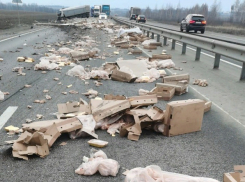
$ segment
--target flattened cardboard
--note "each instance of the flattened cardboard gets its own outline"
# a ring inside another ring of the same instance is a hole
[[[111,100],[113,101],[106,100],[102,100],[98,106],[97,104],[97,107],[92,106],[96,104],[93,103],[95,102],[99,103],[93,99],[91,100],[92,110],[92,114],[96,122],[100,121],[100,120],[105,118],[109,116],[119,112],[127,109],[131,107],[130,102],[127,100]]]
[[[117,81],[132,83],[137,79],[137,77],[133,77],[129,74],[118,70],[113,70],[112,72],[111,79]]]
[[[47,130],[44,135],[44,139],[47,139],[48,141],[48,145],[50,148],[53,144],[61,134],[58,130],[56,125],[54,122],[54,124],[50,126]]]
[[[234,166],[234,170],[235,172],[228,173],[224,173],[223,180],[225,182],[245,182],[245,165],[237,165],[239,166]],[[241,171],[242,171],[242,173],[238,172]]]
[[[115,95],[109,94],[105,94],[104,96],[104,100],[126,100],[126,96],[122,95]]]
[[[193,99],[195,100],[190,100],[176,101],[168,103],[166,108],[166,112],[165,116],[164,123],[166,127],[164,127],[164,132],[163,134],[167,136],[173,136],[194,132],[199,131],[201,130],[204,111],[204,106],[205,102],[203,100],[197,99]]]
[[[205,113],[211,110],[212,103],[213,102],[209,101],[205,103],[204,113]]]
[[[123,66],[130,68],[133,72],[136,77],[140,77],[145,75],[142,74],[147,71],[148,71],[147,65],[145,61],[143,60],[134,59],[132,60],[120,60],[116,61],[119,67],[120,68],[125,67]]]
[[[167,76],[163,78],[163,82],[166,83],[172,82],[176,82],[184,80],[187,80],[189,84],[190,78],[189,74],[180,74],[182,75],[177,75]]]
[[[129,97],[129,100],[132,107],[141,106],[146,106],[156,104],[158,100],[157,101],[157,97],[155,94],[153,95],[137,96],[133,97]]]
[[[89,114],[91,113],[89,105],[84,105],[80,103],[75,101],[76,102],[69,102],[56,105],[58,106],[58,113],[63,114],[71,113],[80,112],[85,112]]]
[[[165,116],[164,111],[161,109],[155,106],[153,107],[152,108],[148,110],[147,115],[154,121],[162,120],[163,121]]]
[[[175,93],[175,87],[168,86],[164,85],[157,85],[157,87],[156,87],[148,93],[149,95],[154,94],[156,94],[158,99],[168,101],[172,99]]]

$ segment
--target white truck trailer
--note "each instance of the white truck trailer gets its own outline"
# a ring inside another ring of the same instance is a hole
[[[130,10],[129,15],[130,13],[130,17],[134,14],[137,16],[141,14],[141,9],[137,7],[131,7]]]
[[[67,19],[78,17],[79,18],[83,18],[87,17],[87,19],[90,15],[90,6],[88,5],[84,5],[86,6],[72,7],[68,8],[60,9],[57,15],[58,15],[58,20]]]
[[[94,8],[94,17],[99,17],[99,16],[101,12],[101,6],[97,5],[95,5]]]

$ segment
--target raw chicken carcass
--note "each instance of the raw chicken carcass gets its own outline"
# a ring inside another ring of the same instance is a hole
[[[90,159],[87,161],[86,161],[75,170],[75,173],[82,175],[92,175],[99,171],[99,173],[103,176],[116,176],[120,167],[120,166],[117,161],[116,161],[112,159],[108,159],[105,153],[101,150],[98,151],[91,155]]]

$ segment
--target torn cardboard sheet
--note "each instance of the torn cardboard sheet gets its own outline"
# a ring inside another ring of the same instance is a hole
[[[165,126],[163,135],[168,136],[174,136],[193,132],[200,131],[202,126],[202,122],[204,113],[204,109],[205,101],[199,99],[195,99],[193,100],[175,101],[167,104],[165,118],[164,122]]]
[[[170,83],[182,81],[187,81],[188,84],[190,80],[190,78],[189,74],[180,74],[182,75],[177,75],[167,76],[163,78],[163,82],[166,83],[172,82]]]
[[[188,92],[188,84],[183,83],[179,82],[170,82],[168,83],[156,83],[156,87],[160,87],[158,88],[165,87],[171,87],[175,88],[175,95],[181,95],[187,92]]]
[[[84,132],[92,136],[97,139],[98,137],[97,133],[96,135],[94,129],[95,129],[96,123],[92,115],[83,115],[81,116],[77,116],[77,117],[82,124],[83,125],[81,129],[81,132]]]
[[[234,171],[236,172],[224,173],[223,178],[223,182],[244,182],[245,180],[245,166],[243,165],[236,165],[238,166],[234,166]]]
[[[142,106],[153,105],[157,103],[157,96],[155,95],[148,95],[144,96],[139,96],[129,97],[129,100],[132,107]]]
[[[103,151],[99,150],[100,151],[95,150],[91,150],[93,151],[89,153],[92,153],[90,158],[84,157],[85,160],[84,161],[75,171],[76,174],[85,175],[89,175],[87,176],[94,175],[97,171],[103,176],[116,176],[119,170],[120,166],[117,161],[116,161],[112,159],[108,159],[106,155]]]

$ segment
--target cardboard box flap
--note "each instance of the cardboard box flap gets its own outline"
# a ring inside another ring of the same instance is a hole
[[[178,81],[187,80],[189,84],[190,78],[189,74],[182,74],[180,75],[175,75],[167,76],[163,78],[164,82],[165,83]]]
[[[132,83],[137,79],[137,77],[133,77],[129,74],[118,70],[113,70],[112,73],[111,78],[112,80],[125,82]]]
[[[153,95],[140,96],[130,97],[129,100],[132,107],[140,106],[144,106],[156,104],[157,102],[157,97],[155,94]]]
[[[79,116],[77,117],[82,124],[83,125],[82,130],[84,132],[92,136],[97,139],[98,137],[97,133],[96,135],[94,129],[95,129],[96,123],[92,115],[82,115],[84,116]]]
[[[152,108],[148,110],[147,114],[151,119],[155,121],[160,120],[164,120],[164,111],[161,109],[155,106],[153,107]]]
[[[131,106],[129,101],[127,100],[102,100],[101,104],[100,104],[94,109],[92,109],[92,114],[96,122],[100,121],[100,120],[105,118],[109,116],[119,112],[127,109]],[[94,100],[91,100],[91,104],[93,105]]]
[[[28,157],[25,155],[20,155],[18,152],[18,151],[13,150],[12,153],[13,157],[22,159],[27,160],[28,160]]]
[[[119,69],[117,63],[113,62],[108,62],[103,65],[103,69],[108,73],[111,74],[113,70],[118,70]]]
[[[239,173],[240,175],[241,182],[245,182],[245,165],[236,165],[235,167],[234,165],[234,170],[235,172],[242,171],[242,173]]]
[[[56,105],[58,106],[58,112],[63,114],[68,113],[76,112],[80,110],[79,109],[80,103],[78,102],[69,102],[60,104]]]
[[[56,125],[54,122],[53,125],[50,126],[47,130],[44,135],[44,139],[47,139],[48,141],[48,145],[50,148],[53,144],[61,134],[58,130]]]

